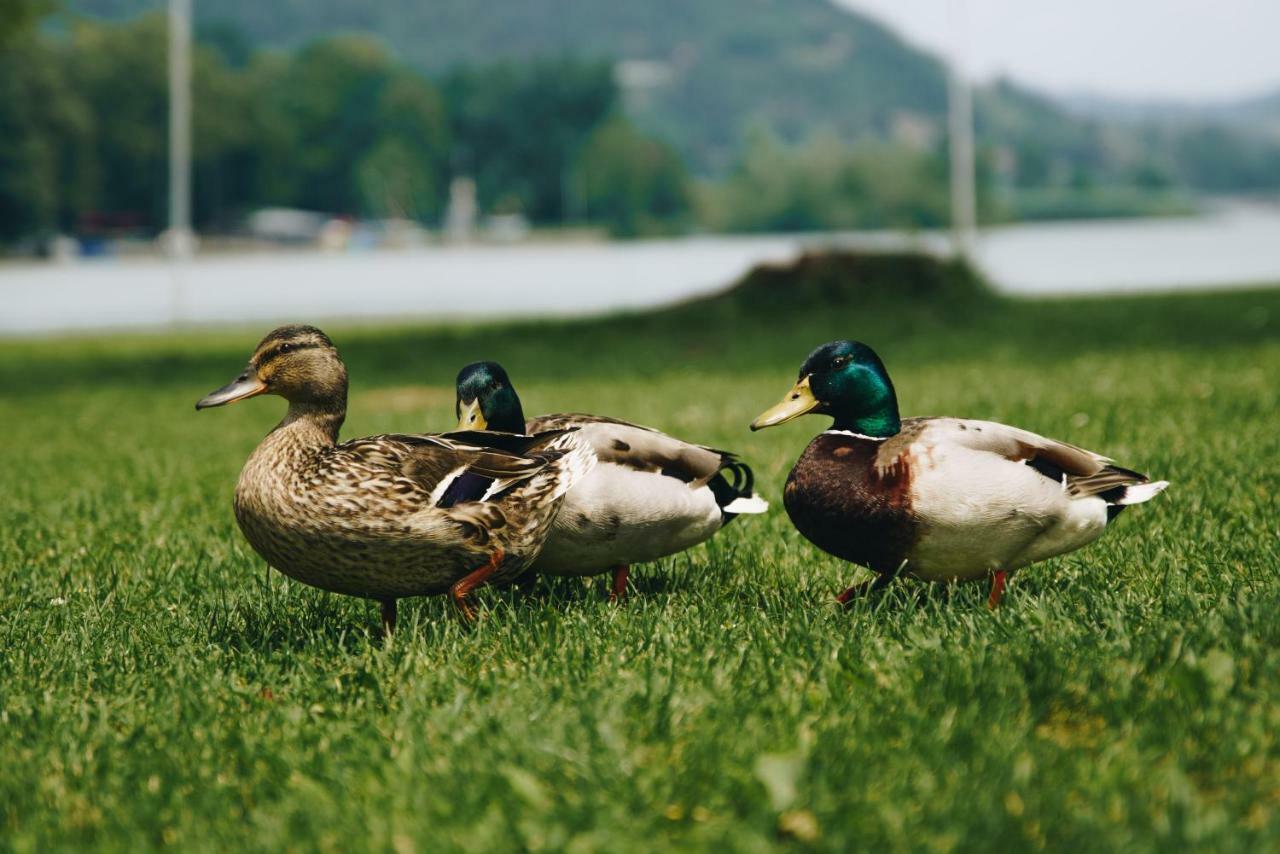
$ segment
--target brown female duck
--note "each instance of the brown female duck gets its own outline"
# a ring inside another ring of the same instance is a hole
[[[347,371],[329,337],[312,326],[284,326],[268,334],[257,347],[244,371],[235,380],[198,401],[198,410],[265,394],[279,395],[289,403],[285,418],[265,437],[243,467],[234,496],[235,516],[248,542],[269,564],[292,578],[323,589],[381,601],[384,627],[394,628],[397,598],[449,592],[465,617],[473,617],[467,594],[484,583],[513,580],[535,560],[567,490],[593,467],[596,458],[570,431],[527,437],[503,451],[435,435],[383,435],[337,443],[346,411]]]

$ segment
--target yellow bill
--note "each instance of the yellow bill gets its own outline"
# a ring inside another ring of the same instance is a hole
[[[481,409],[479,398],[468,402],[459,402],[458,409],[459,421],[456,429],[460,431],[475,430],[487,430],[488,424]]]
[[[752,431],[783,424],[815,409],[819,404],[810,387],[810,376],[805,376],[788,393],[781,402],[767,410],[754,420],[750,426]]]

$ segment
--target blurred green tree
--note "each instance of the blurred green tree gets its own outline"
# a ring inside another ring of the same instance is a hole
[[[456,69],[443,81],[455,140],[452,162],[453,173],[474,177],[481,206],[492,210],[500,201],[507,210],[517,207],[535,223],[563,222],[573,217],[571,181],[573,167],[586,140],[615,107],[618,98],[610,64],[563,57],[538,59],[524,64],[504,63],[488,67]]]
[[[1249,137],[1229,127],[1202,124],[1187,128],[1184,132],[1172,137],[1166,144],[1172,160],[1178,163],[1189,181],[1195,186],[1214,192],[1262,192],[1280,187],[1280,148],[1254,137]]]
[[[949,219],[945,162],[939,152],[914,150],[872,139],[847,145],[831,133],[819,134],[801,146],[788,147],[766,131],[755,129],[737,167],[723,184],[704,187],[701,197],[702,220],[714,229],[732,231],[798,231],[867,228],[918,228],[943,226]]]
[[[109,221],[157,230],[167,221],[168,100],[167,59],[167,23],[163,15],[149,15],[119,26],[79,20],[72,25],[69,42],[58,42],[70,88],[92,113],[91,205],[83,210],[105,216]],[[193,172],[197,190],[194,215],[198,226],[225,219],[251,199],[253,187],[238,176],[254,143],[248,120],[253,95],[244,78],[228,66],[219,52],[198,44],[192,59],[193,113]]]
[[[25,38],[38,21],[53,11],[57,4],[52,0],[0,0],[0,48],[16,43]]]
[[[428,165],[408,143],[401,138],[389,137],[381,140],[357,163],[355,173],[363,201],[363,209],[380,218],[422,219],[438,207],[437,183]]]
[[[248,208],[270,204],[362,215],[428,217],[438,213],[448,162],[448,122],[438,89],[396,60],[375,40],[350,37],[322,40],[293,55],[260,52],[239,68],[227,62],[236,40],[224,34],[222,46],[200,41],[193,56],[193,143],[194,217],[198,227],[232,228]],[[158,231],[167,221],[168,106],[165,17],[151,14],[117,26],[76,19],[63,31],[31,36],[0,48],[0,240],[56,231],[92,232],[102,228]]]
[[[216,51],[227,64],[234,68],[244,68],[252,58],[254,51],[254,43],[248,34],[232,20],[214,20],[210,21],[196,20],[195,41]]]
[[[74,90],[62,52],[41,39],[10,43],[0,50],[0,240],[12,240],[26,235],[47,233],[71,227],[76,212],[93,205],[93,136],[94,118],[87,102]]]
[[[360,36],[342,36],[314,42],[290,59],[267,57],[250,69],[263,102],[257,120],[261,130],[261,181],[266,199],[332,213],[387,215],[393,213],[427,216],[438,211],[441,201],[437,190],[447,166],[448,122],[439,93],[431,83],[397,62],[380,41]],[[370,193],[370,182],[404,182],[391,209],[385,192]]]
[[[691,190],[689,178],[682,161],[669,145],[641,134],[624,116],[616,115],[593,132],[584,145],[575,167],[574,182],[586,220],[605,224],[616,237],[669,232],[684,225],[691,208]]]

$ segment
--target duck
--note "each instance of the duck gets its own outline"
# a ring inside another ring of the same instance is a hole
[[[472,436],[474,430],[490,435],[527,435],[571,429],[591,448],[598,461],[594,469],[570,488],[541,553],[529,570],[535,575],[588,576],[611,572],[610,601],[625,599],[631,566],[675,554],[706,541],[739,516],[766,513],[769,504],[755,493],[753,470],[731,453],[683,441],[660,431],[614,418],[580,413],[543,415],[526,420],[518,393],[502,365],[493,361],[481,361],[463,366],[456,379],[456,436]]]
[[[784,490],[784,507],[798,531],[822,551],[877,572],[875,581],[848,588],[836,598],[846,605],[860,595],[879,590],[900,575],[943,583],[990,579],[989,608],[1000,604],[1009,575],[1024,566],[1084,547],[1097,539],[1126,506],[1150,501],[1170,485],[1114,464],[1107,456],[997,422],[947,417],[901,418],[894,386],[880,357],[868,344],[842,339],[818,347],[803,361],[796,383],[781,401],[753,421],[751,431],[777,426],[809,413],[831,417],[832,425],[812,440],[789,474]]]
[[[469,598],[477,587],[518,577],[535,560],[569,490],[596,465],[589,446],[567,430],[527,437],[499,449],[432,434],[387,434],[338,442],[347,409],[348,372],[329,336],[312,325],[286,325],[272,331],[260,341],[243,371],[227,384],[198,400],[196,410],[219,407],[261,395],[281,396],[288,404],[284,417],[257,446],[243,466],[234,493],[234,513],[240,529],[252,548],[272,567],[291,578],[320,589],[379,601],[384,633],[394,632],[398,599],[448,593],[467,623],[476,617]]]

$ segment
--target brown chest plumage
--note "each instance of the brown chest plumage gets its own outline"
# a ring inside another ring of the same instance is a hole
[[[794,525],[804,536],[826,552],[882,573],[896,571],[910,552],[919,530],[910,509],[910,471],[905,462],[880,473],[876,467],[876,456],[883,443],[874,439],[828,431],[814,438],[792,471],[784,491],[784,504]]]

